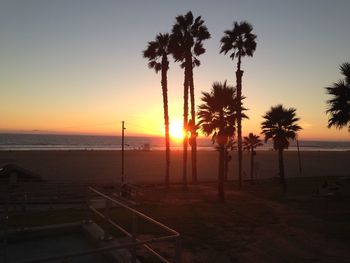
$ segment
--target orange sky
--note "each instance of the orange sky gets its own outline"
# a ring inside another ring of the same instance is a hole
[[[125,119],[128,135],[162,135],[164,128],[160,75],[147,68],[147,61],[142,58],[142,51],[157,33],[170,31],[176,15],[192,10],[195,16],[201,14],[213,38],[203,43],[207,50],[200,58],[201,66],[194,70],[196,105],[200,103],[201,91],[209,91],[213,82],[227,80],[229,84],[235,85],[235,63],[226,56],[219,54],[219,42],[224,30],[231,28],[233,21],[246,19],[254,25],[254,31],[258,36],[258,45],[253,58],[244,58],[242,63],[243,71],[243,94],[246,98],[245,103],[250,119],[244,122],[243,133],[260,133],[261,116],[272,106],[281,103],[285,106],[296,108],[303,129],[300,133],[301,139],[350,140],[350,133],[346,130],[327,129],[326,103],[327,97],[323,88],[340,79],[339,64],[350,60],[349,53],[350,34],[344,34],[350,27],[347,11],[350,7],[350,3],[321,1],[317,6],[301,1],[279,2],[266,4],[259,1],[235,4],[230,2],[220,5],[210,1],[198,6],[192,0],[180,4],[169,1],[163,1],[156,6],[138,1],[129,1],[123,5],[112,2],[90,2],[84,3],[67,1],[22,3],[9,1],[0,5],[2,24],[0,30],[2,42],[0,46],[0,132],[25,132],[103,134],[109,135],[120,134],[120,122]],[[182,95],[183,71],[171,61],[168,76],[170,121],[182,121]]]

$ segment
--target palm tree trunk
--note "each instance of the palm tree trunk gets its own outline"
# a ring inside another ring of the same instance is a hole
[[[183,123],[185,134],[184,133],[183,144],[183,185],[184,189],[187,189],[187,156],[188,136],[188,74],[186,69],[185,67],[184,80],[184,116],[183,114],[184,119],[184,123]]]
[[[194,88],[193,73],[192,60],[192,56],[189,56],[188,60],[189,60],[188,64],[189,70],[188,69],[189,79],[189,83],[190,89],[189,87],[190,93],[191,109],[191,113],[192,127],[193,129],[191,133],[190,143],[191,147],[191,151],[192,171],[192,183],[196,184],[197,182],[197,154],[196,133],[196,129],[195,131],[196,124],[195,103]]]
[[[168,106],[167,85],[167,77],[168,63],[167,58],[163,56],[162,61],[162,77],[161,81],[162,89],[164,112],[165,132],[165,137],[166,153],[166,157],[165,178],[165,184],[168,188],[169,184],[170,170],[170,146],[169,127],[169,123]]]
[[[251,183],[253,183],[253,179],[254,165],[254,149],[252,149],[251,152],[251,156],[250,171]]]
[[[287,190],[287,186],[284,171],[284,165],[283,152],[283,148],[281,148],[278,150],[279,162],[279,173],[282,185],[283,188],[282,193],[285,194]]]
[[[218,181],[218,195],[219,201],[223,202],[225,201],[224,186],[224,149],[224,145],[219,145],[219,162]]]
[[[239,55],[238,59],[236,75],[237,96],[237,99],[239,103],[239,106],[237,112],[237,136],[238,156],[238,169],[239,189],[243,188],[242,187],[242,161],[243,157],[242,150],[242,128],[241,124],[242,120],[242,80],[243,71],[240,70],[241,61],[241,57]]]

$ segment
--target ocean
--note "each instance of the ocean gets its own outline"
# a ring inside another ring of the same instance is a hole
[[[0,150],[121,150],[121,136],[104,136],[82,135],[31,134],[20,134],[0,133]],[[164,138],[160,137],[147,137],[125,136],[125,150],[164,150],[165,148]],[[300,140],[299,145],[301,151],[350,151],[350,141],[316,141]],[[197,144],[199,150],[214,150],[214,148],[210,138],[198,138]],[[182,141],[171,141],[171,150],[182,150]],[[272,150],[272,143],[268,142],[256,150],[265,151]],[[290,144],[289,151],[296,151],[297,149],[295,140]]]

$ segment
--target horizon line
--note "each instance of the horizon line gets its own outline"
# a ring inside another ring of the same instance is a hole
[[[121,137],[121,134],[104,133],[74,132],[63,132],[41,131],[35,131],[37,130],[29,131],[22,131],[4,130],[0,130],[0,135],[3,134],[14,134],[19,135],[23,134],[32,135],[48,135],[69,136],[94,136],[115,137]],[[343,139],[335,139],[315,138],[305,138],[307,139],[302,139],[299,141],[319,141],[340,142],[350,142],[349,140]],[[148,134],[133,133],[125,136],[128,137],[146,137],[161,138],[165,135]],[[206,139],[204,138],[210,139],[210,138],[206,136],[201,135],[197,137],[200,139]],[[260,133],[259,136],[261,136]]]

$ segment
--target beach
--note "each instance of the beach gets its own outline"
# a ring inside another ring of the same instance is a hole
[[[15,163],[33,172],[48,181],[91,181],[107,183],[112,182],[121,182],[121,151],[69,150],[49,151],[0,151],[0,165]],[[350,151],[301,151],[302,176],[299,172],[298,155],[296,151],[286,151],[284,154],[286,177],[333,176],[350,176]],[[129,183],[162,183],[164,179],[165,168],[164,151],[152,151],[130,150],[125,152],[125,175]],[[216,181],[218,173],[218,153],[214,151],[198,151],[198,181]],[[255,160],[256,165],[255,176],[259,179],[269,178],[278,176],[278,157],[276,151],[258,151]],[[171,158],[170,179],[173,184],[182,181],[182,151],[171,151]],[[229,180],[237,180],[237,157],[235,151],[232,160],[229,164]],[[249,179],[250,174],[249,165],[250,160],[247,152],[244,152],[243,167],[244,179]],[[191,181],[191,159],[189,153],[188,164],[188,180]]]
[[[298,165],[298,153],[294,151],[285,151],[285,168],[287,177],[300,178],[288,181],[288,194],[282,198],[279,180],[263,180],[253,184],[244,181],[243,191],[237,191],[237,181],[225,183],[226,204],[218,203],[217,195],[218,153],[214,151],[198,151],[198,178],[203,183],[188,186],[188,191],[184,191],[182,185],[175,185],[182,180],[182,151],[171,151],[171,187],[167,188],[162,185],[164,181],[164,151],[125,151],[125,173],[130,183],[140,185],[141,190],[134,197],[138,210],[176,230],[181,234],[182,254],[182,262],[300,262],[307,262],[311,259],[316,262],[349,262],[349,205],[350,151],[309,151],[301,152],[303,173],[301,178]],[[39,175],[50,183],[38,186],[38,192],[27,192],[30,201],[44,193],[54,197],[55,203],[66,199],[79,197],[80,186],[88,184],[108,192],[112,182],[121,182],[121,151],[73,150],[38,151],[0,151],[0,165],[7,163],[15,163]],[[37,211],[30,207],[25,222],[30,226],[67,223],[77,220],[82,221],[86,215],[85,211],[72,208],[66,204],[54,203],[55,209]],[[278,175],[277,151],[257,151],[256,161],[259,165],[258,178],[270,178]],[[341,195],[319,195],[316,190],[325,180],[332,181],[339,180],[341,187]],[[126,226],[131,217],[116,207],[112,214],[113,221]],[[166,256],[174,252],[171,243],[153,243],[152,247]],[[235,153],[230,163],[229,180],[237,179],[237,157]],[[148,224],[143,224],[139,231],[139,238],[153,237]],[[11,227],[17,227],[24,223],[19,209],[19,217],[12,216],[10,220]],[[249,159],[245,151],[244,156],[244,178],[249,179]],[[188,179],[190,183],[190,161],[189,157],[188,162]],[[155,262],[148,255],[140,254],[149,257],[147,262]]]

